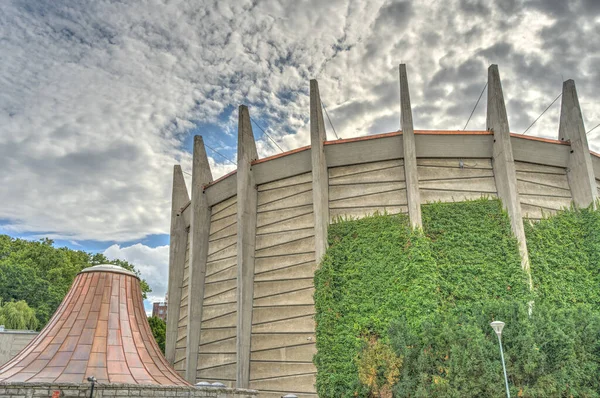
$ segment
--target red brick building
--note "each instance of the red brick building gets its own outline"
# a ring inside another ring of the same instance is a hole
[[[161,302],[154,302],[153,305],[152,316],[155,317],[161,318],[162,320],[166,321],[167,311],[167,303],[168,302],[165,301]]]

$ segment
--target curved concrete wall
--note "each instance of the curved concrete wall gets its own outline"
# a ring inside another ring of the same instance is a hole
[[[313,288],[313,276],[327,236],[317,228],[324,219],[330,222],[339,217],[362,217],[375,212],[406,213],[415,197],[419,220],[410,219],[414,226],[420,225],[420,204],[436,201],[451,202],[483,197],[500,198],[507,210],[517,239],[524,219],[534,221],[577,202],[573,187],[580,191],[587,189],[585,176],[575,174],[569,166],[580,157],[587,157],[595,175],[593,190],[595,200],[600,189],[600,157],[590,153],[585,142],[585,152],[578,153],[569,140],[551,140],[513,135],[502,129],[503,99],[487,100],[501,110],[488,117],[489,131],[414,131],[405,127],[413,118],[402,117],[405,131],[336,141],[324,141],[323,123],[311,123],[312,145],[269,158],[251,161],[250,165],[202,187],[202,199],[210,209],[210,225],[198,225],[208,236],[207,258],[189,259],[189,249],[182,264],[171,263],[171,267],[184,267],[183,279],[170,285],[180,285],[183,289],[177,315],[179,330],[176,345],[166,349],[176,352],[174,366],[191,381],[220,381],[227,385],[260,390],[260,396],[279,397],[288,393],[304,396],[316,396],[315,383],[316,369],[311,360],[315,350]],[[193,299],[201,305],[201,329],[197,343],[187,338],[187,303]],[[188,264],[203,276],[204,292],[187,291]],[[248,138],[247,108],[241,107],[240,115],[240,142]],[[320,104],[311,100],[311,116],[319,118]],[[239,190],[238,181],[253,181],[252,190]],[[189,362],[190,348],[187,344],[197,344],[197,358]],[[187,205],[180,213],[189,221],[192,207]],[[524,241],[523,268],[529,267]],[[318,87],[311,82],[311,95],[318,95]],[[490,68],[491,79],[498,79],[497,70]],[[415,140],[408,151],[404,141],[408,139]],[[327,197],[325,209],[315,203]],[[241,247],[251,254],[240,257]],[[197,363],[196,369],[189,369],[188,362]],[[254,196],[257,204],[248,208]],[[418,184],[406,184],[409,178]]]

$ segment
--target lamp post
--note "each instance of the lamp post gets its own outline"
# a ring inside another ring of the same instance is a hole
[[[505,323],[501,321],[495,321],[490,323],[490,325],[494,330],[498,338],[499,342],[501,357],[504,375],[506,390],[507,397],[510,398],[510,394],[509,389],[507,376],[504,358],[502,345],[501,338],[502,331],[505,325]]]
[[[94,390],[95,384],[97,380],[94,376],[90,376],[86,379],[91,383],[91,387],[90,398],[93,398],[94,392]]]

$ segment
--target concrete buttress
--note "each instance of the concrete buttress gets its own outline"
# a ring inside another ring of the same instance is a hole
[[[316,260],[318,264],[324,255],[327,247],[327,233],[329,221],[329,200],[328,189],[329,189],[327,164],[323,145],[326,140],[326,134],[319,91],[318,82],[314,79],[310,81],[310,120],[311,142],[312,180],[313,203],[315,236],[315,244]]]
[[[239,108],[238,141],[237,176],[237,266],[237,331],[236,350],[237,354],[236,383],[237,388],[248,388],[250,376],[250,364],[252,317],[254,282],[254,272],[257,212],[257,191],[252,169],[252,162],[258,159],[248,108],[242,104]]]
[[[512,231],[518,241],[522,268],[529,274],[529,285],[532,286],[531,277],[529,273],[529,261],[518,190],[516,173],[508,121],[499,72],[497,65],[491,65],[488,69],[487,115],[486,124],[487,131],[493,131],[493,169],[498,195],[510,219]]]
[[[563,83],[559,131],[559,139],[570,141],[571,149],[568,161],[567,175],[573,199],[576,206],[585,208],[592,204],[596,206],[598,195],[592,161],[587,139],[575,84],[574,80],[568,80]]]
[[[203,305],[210,224],[210,217],[211,211],[204,190],[204,186],[212,181],[212,176],[202,136],[195,136],[193,152],[192,187],[190,234],[190,256],[188,295],[188,318],[186,344],[186,355],[187,361],[185,379],[194,385],[196,379]]]
[[[173,366],[175,359],[175,349],[178,331],[178,324],[180,316],[180,304],[184,274],[185,259],[188,236],[187,227],[182,214],[182,208],[190,201],[181,167],[175,164],[173,172],[172,205],[171,214],[169,264],[168,299],[171,304],[167,308],[166,336],[165,347],[165,355],[168,362]]]
[[[411,107],[409,90],[407,78],[406,65],[400,64],[399,69],[400,91],[401,122],[403,146],[404,166],[406,184],[408,212],[411,225],[414,228],[422,228],[422,219],[421,215],[419,185],[417,165],[416,148]]]

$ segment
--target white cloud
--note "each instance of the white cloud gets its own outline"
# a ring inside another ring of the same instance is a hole
[[[522,133],[560,91],[562,79],[575,78],[588,129],[600,122],[598,55],[600,42],[580,39],[598,35],[598,7],[591,1],[568,2],[518,1],[489,3],[473,0],[456,0],[444,2],[353,1],[228,1],[156,0],[120,2],[100,0],[85,4],[44,1],[11,0],[0,2],[0,210],[0,218],[9,222],[8,230],[33,232],[54,238],[129,241],[168,232],[172,164],[178,162],[189,172],[191,156],[181,145],[194,124],[216,123],[222,132],[209,134],[205,141],[234,159],[237,113],[221,114],[246,102],[253,116],[286,151],[308,144],[308,79],[319,78],[321,95],[338,133],[344,138],[399,129],[397,63],[407,62],[416,128],[462,129],[486,78],[487,64],[499,63],[512,131]],[[530,130],[530,134],[556,138],[558,126],[558,103]],[[215,179],[235,168],[209,151]],[[261,131],[254,127],[261,157],[279,152],[277,148],[264,142]],[[468,128],[484,129],[485,95]],[[589,135],[596,151],[599,129]]]
[[[147,298],[150,303],[157,301],[163,301],[168,288],[169,245],[152,248],[139,243],[133,245],[125,247],[115,244],[107,248],[103,253],[110,260],[118,259],[127,261],[134,265],[140,272],[140,276],[148,283],[152,291]]]

